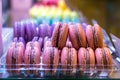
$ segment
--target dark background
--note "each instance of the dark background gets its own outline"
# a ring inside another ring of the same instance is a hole
[[[89,21],[90,23],[92,19],[98,20],[97,21],[101,26],[102,27],[108,31],[106,32],[112,33],[119,37],[120,39],[120,0],[69,0],[69,3],[79,10],[82,11],[82,12],[86,17]]]

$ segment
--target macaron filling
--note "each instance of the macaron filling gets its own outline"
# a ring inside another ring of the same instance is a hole
[[[90,67],[90,55],[88,47],[86,50],[86,68],[89,69]]]
[[[12,68],[15,69],[16,67],[16,60],[17,62],[16,57],[17,53],[17,49],[15,48],[13,52],[12,50]]]
[[[67,64],[67,69],[70,69],[71,65],[71,49],[68,49],[68,53]]]
[[[91,28],[93,29],[93,35],[94,45],[94,49],[98,47],[98,42],[97,37],[97,33],[95,29],[95,27]]]
[[[104,62],[103,60],[104,64],[104,68],[107,68],[107,63],[108,65],[106,57],[106,53],[103,47],[102,52],[103,58]]]
[[[29,64],[30,62],[30,67],[35,67],[33,66],[34,64],[34,55],[35,51],[34,50],[33,44],[32,42],[30,46],[31,46],[30,54],[28,55],[30,60],[30,61]],[[30,70],[31,73],[33,73],[33,70]]]
[[[35,63],[34,60],[34,55],[35,57],[34,53],[35,54],[34,48],[31,48],[30,55],[30,64],[34,64]],[[30,66],[33,67],[33,65]]]
[[[55,67],[54,62],[54,48],[50,48],[50,69],[53,69],[54,65]],[[51,71],[52,73],[52,70]]]
[[[77,46],[80,47],[81,43],[79,32],[77,28],[77,26],[75,26],[76,28],[74,32],[75,32],[76,42],[77,40]]]
[[[58,30],[57,35],[56,33],[54,37],[56,37],[54,40],[56,48],[57,47],[58,47],[59,38],[60,34],[60,29],[62,26],[63,25],[59,24],[58,24],[57,28],[58,26]]]

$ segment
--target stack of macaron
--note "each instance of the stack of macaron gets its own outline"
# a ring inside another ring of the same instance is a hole
[[[71,23],[70,22],[74,23],[75,22],[80,22],[80,19],[77,12],[75,11],[71,11],[67,6],[64,1],[65,0],[58,0],[58,4],[56,5],[51,5],[37,4],[32,7],[29,11],[29,13],[30,17],[37,20],[39,24],[43,24],[46,23],[50,25],[54,23],[55,22],[63,22],[63,23],[67,22]]]
[[[101,27],[97,24],[91,25],[87,25],[85,29],[80,23],[69,24],[67,23],[59,23],[61,22],[54,24],[54,28],[53,30],[48,28],[49,26],[45,24],[40,25],[40,28],[42,30],[38,30],[41,36],[32,36],[31,40],[27,41],[25,45],[25,43],[24,40],[20,38],[23,34],[19,32],[17,34],[17,39],[15,38],[8,50],[7,56],[6,59],[6,64],[10,65],[11,64],[15,64],[15,66],[7,66],[7,68],[19,68],[20,66],[17,67],[17,64],[25,64],[25,67],[27,74],[38,74],[40,69],[42,69],[40,67],[41,65],[43,70],[44,69],[45,74],[56,74],[58,71],[58,67],[61,66],[61,70],[64,75],[69,74],[67,73],[68,71],[71,75],[72,74],[76,73],[76,71],[80,71],[80,72],[84,73],[84,71],[91,71],[95,70],[95,69],[99,71],[106,70],[112,70],[112,65],[113,65],[112,61],[112,57],[110,51],[105,45],[103,41],[103,37]],[[45,28],[49,29],[48,31],[42,27],[41,26],[48,26]],[[31,29],[29,33],[29,34],[33,35],[33,33]],[[31,68],[34,68],[34,70],[31,70]],[[51,31],[51,32],[49,31],[50,29]],[[26,36],[28,35],[23,35]]]
[[[40,62],[41,51],[42,43],[42,38],[34,37],[33,40],[27,43],[26,46],[24,57],[24,64],[26,64],[25,67],[27,75],[28,74],[31,74],[40,75],[38,74],[39,72],[40,64],[39,66]],[[37,68],[35,69],[29,70],[31,69],[28,68]]]
[[[6,61],[7,66],[6,66],[8,70],[9,73],[13,73],[20,74],[20,72],[19,68],[23,67],[22,66],[21,64],[22,64],[24,60],[23,61],[24,57],[23,59],[25,48],[24,39],[21,37],[17,38],[14,38],[13,42],[11,43],[9,48],[7,52]]]
[[[38,74],[39,72],[40,65],[39,65],[41,61],[40,59],[42,46],[43,39],[42,38],[34,37],[32,41],[27,42],[27,44],[23,43],[25,42],[23,38],[21,37],[17,38],[16,36],[13,40],[13,42],[11,43],[7,53],[6,60],[6,62],[7,66],[6,64],[7,71],[11,74],[20,75],[21,73],[21,68],[23,68],[23,65],[26,70],[26,74],[30,75],[28,74],[31,74],[40,75]],[[31,68],[36,68],[34,69],[29,69]]]

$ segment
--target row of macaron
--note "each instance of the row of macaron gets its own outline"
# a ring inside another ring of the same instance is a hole
[[[14,39],[9,48],[7,53],[6,60],[6,66],[8,70],[9,73],[14,73],[14,72],[19,74],[21,72],[20,68],[22,68],[24,64],[24,68],[25,67],[27,73],[30,74],[35,74],[39,72],[40,70],[40,66],[42,66],[42,69],[46,71],[45,72],[46,74],[52,71],[53,74],[56,73],[58,66],[60,65],[62,70],[65,75],[68,68],[68,71],[70,68],[70,73],[76,73],[77,66],[81,72],[82,72],[86,70],[93,70],[96,68],[101,71],[105,69],[112,70],[112,65],[113,67],[112,61],[112,57],[110,51],[107,47],[97,48],[94,51],[92,48],[88,47],[86,48],[82,47],[77,50],[73,47],[70,41],[67,41],[67,42],[66,46],[61,49],[61,50],[56,47],[53,47],[52,44],[51,40],[47,38],[44,39],[44,42],[42,38],[35,37],[34,39],[26,44],[26,46],[25,48],[24,40],[21,36],[20,38],[14,38]],[[42,51],[41,45],[42,47],[42,43],[44,43],[43,47],[44,47]],[[29,68],[37,68],[33,70]],[[22,63],[23,65],[21,65]],[[17,70],[14,70],[15,69]]]
[[[93,49],[100,47],[101,48],[104,46],[106,46],[103,41],[102,29],[101,28],[98,24],[90,25],[83,26],[82,24],[78,23],[71,24],[67,23],[59,23],[61,22],[55,23],[51,26],[50,26],[47,24],[42,24],[38,26],[35,22],[31,21],[25,22],[16,22],[14,26],[14,37],[23,37],[25,41],[26,42],[30,41],[36,36],[43,38],[47,36],[50,38],[51,38],[52,43],[53,47],[59,47],[57,48],[62,49],[65,45],[68,38],[70,40],[72,44],[75,49],[79,49],[81,47],[91,47]]]
[[[69,9],[65,3],[64,0],[60,0],[58,3],[58,6],[52,5],[53,6],[38,4],[34,5],[29,11],[29,13],[30,17],[38,20],[40,24],[41,23],[45,23],[52,24],[52,23],[57,21],[62,22],[80,22],[80,19],[78,13]]]

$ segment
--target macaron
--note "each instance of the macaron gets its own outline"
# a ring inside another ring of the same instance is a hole
[[[14,25],[13,29],[14,35],[14,37],[21,37],[25,38],[25,27],[23,22],[15,22]]]
[[[29,20],[25,22],[25,24],[26,28],[25,26],[26,34],[26,40],[27,42],[32,40],[36,35],[37,37],[37,32],[36,28],[37,26],[35,22],[33,21],[29,21]]]
[[[88,25],[86,28],[86,37],[89,48],[90,47],[94,49],[98,48],[102,48],[104,43],[103,42],[103,38],[102,31],[101,27],[97,24],[94,24],[94,26]]]
[[[38,29],[39,33],[39,37],[42,37],[43,38],[47,36],[50,38],[51,36],[51,27],[47,24],[40,24],[39,28]]]
[[[26,67],[26,72],[29,76],[29,74],[33,74],[38,75],[39,73],[40,64],[39,66],[40,62],[40,56],[41,52],[40,47],[38,42],[37,41],[35,42],[29,42],[27,43],[24,57],[25,69]],[[34,69],[29,69],[31,68],[36,68]]]
[[[69,37],[72,44],[74,48],[78,50],[80,47],[86,47],[87,46],[86,37],[83,27],[82,28],[81,24],[77,23],[75,24],[70,24],[69,27]]]
[[[44,52],[42,56],[42,61],[43,67],[45,71],[46,76],[47,75],[50,74],[54,75],[57,71],[57,69],[59,61],[59,56],[60,58],[59,54],[60,54],[58,50],[58,48],[52,47],[46,47],[44,50]]]
[[[52,38],[51,37],[52,41],[52,46],[55,47],[59,47],[57,48],[62,49],[66,44],[68,33],[68,24],[64,23],[63,24],[61,23],[57,23],[55,26],[55,27],[53,31]]]
[[[112,59],[112,57],[110,51],[107,47],[102,47],[104,48],[97,48],[95,51],[96,65],[96,66],[99,72],[100,71],[101,71],[105,69],[108,69],[108,71],[111,71],[112,69],[113,64]]]
[[[85,70],[88,71],[94,70],[95,66],[95,57],[93,49],[89,47],[87,48],[85,48],[81,47],[78,52],[78,64],[80,72],[84,72]]]
[[[61,67],[63,70],[62,69],[64,76],[69,70],[70,74],[72,74],[76,73],[77,61],[77,53],[76,49],[72,48],[65,47],[62,49],[61,56]]]
[[[10,48],[9,46],[6,57],[6,66],[8,70],[8,71],[11,75],[11,73],[15,74],[13,73],[17,74],[21,74],[20,73],[19,67],[20,68],[23,66],[21,65],[23,62],[24,51],[25,49],[24,44],[21,42],[13,42],[10,44]],[[11,70],[10,71],[10,69],[11,69]],[[12,71],[12,69],[13,69],[13,70]],[[15,69],[16,69],[16,70],[15,71]]]

